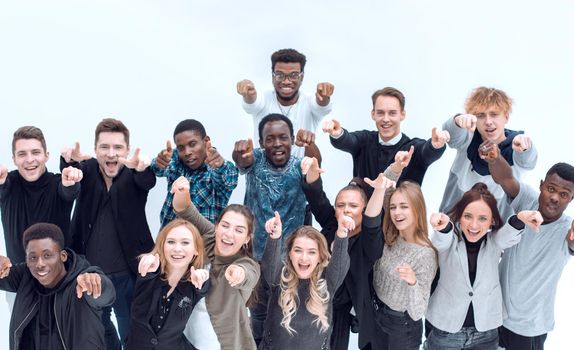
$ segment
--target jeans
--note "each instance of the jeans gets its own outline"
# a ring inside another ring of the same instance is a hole
[[[547,334],[544,334],[537,336],[532,337],[522,336],[511,331],[503,326],[498,328],[499,332],[499,345],[507,350],[543,350],[545,341],[547,337]]]
[[[495,329],[482,332],[478,331],[475,327],[464,327],[456,333],[451,333],[443,331],[437,328],[433,327],[429,335],[427,342],[428,350],[445,350],[454,349],[458,350],[462,349],[485,350],[497,350],[498,346],[498,329]]]
[[[394,350],[418,350],[422,340],[422,320],[415,321],[409,316],[407,312],[402,312],[396,311],[390,308],[378,299],[375,294],[373,304],[375,311],[375,318],[377,326],[383,332],[387,342],[387,346],[383,349]]]
[[[106,347],[107,350],[119,350],[125,347],[125,342],[128,334],[130,317],[131,304],[133,297],[133,293],[136,277],[129,271],[119,273],[107,274],[115,288],[116,292],[116,298],[112,306],[102,308],[102,322],[104,326]],[[115,315],[120,337],[118,339],[118,334],[114,325],[111,319],[111,315],[112,307]]]

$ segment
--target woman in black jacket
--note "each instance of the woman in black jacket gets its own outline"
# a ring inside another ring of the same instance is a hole
[[[148,254],[141,256],[138,269],[139,273],[134,292],[134,298],[132,303],[130,329],[127,342],[127,349],[186,350],[195,349],[184,335],[183,331],[195,305],[207,292],[209,275],[208,271],[202,269],[204,258],[204,250],[203,241],[196,227],[187,221],[178,219],[171,222],[162,229],[158,235],[154,249]]]
[[[349,270],[344,281],[335,294],[333,309],[333,330],[330,343],[330,349],[347,349],[351,324],[350,310],[354,308],[358,322],[359,338],[359,349],[377,348],[374,326],[374,318],[371,294],[371,272],[375,261],[381,256],[383,249],[383,237],[381,229],[381,210],[383,205],[385,190],[394,185],[394,181],[399,177],[403,169],[408,163],[413,150],[409,152],[398,152],[392,165],[375,180],[365,179],[374,189],[373,194],[367,205],[367,198],[365,192],[357,183],[358,179],[339,191],[335,200],[335,207],[332,206],[323,190],[318,163],[315,158],[305,158],[302,162],[302,170],[305,175],[305,181],[302,186],[313,215],[322,228],[322,232],[331,246],[338,226],[337,218],[342,215],[350,216],[355,223],[355,229],[349,233],[348,252],[351,260]]]

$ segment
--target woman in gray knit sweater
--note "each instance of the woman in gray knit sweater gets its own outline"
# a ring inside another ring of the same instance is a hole
[[[428,228],[425,202],[420,187],[415,182],[403,181],[390,196],[390,200],[385,206],[385,214],[383,222],[383,230],[385,237],[385,243],[382,257],[375,263],[373,282],[376,294],[374,298],[375,316],[376,322],[382,333],[387,339],[388,345],[385,349],[398,349],[403,350],[418,349],[422,341],[422,318],[426,311],[429,298],[431,284],[437,269],[437,254],[428,236]]]
[[[264,335],[258,349],[328,349],[331,330],[332,297],[346,276],[350,263],[347,247],[348,243],[348,232],[354,229],[354,221],[349,217],[343,215],[339,221],[339,225],[333,245],[333,253],[330,257],[325,237],[311,226],[301,226],[287,239],[285,262],[281,262],[281,221],[276,211],[275,217],[267,221],[266,230],[270,235],[266,245],[261,265],[263,275],[270,286],[270,293],[267,318],[264,327]]]

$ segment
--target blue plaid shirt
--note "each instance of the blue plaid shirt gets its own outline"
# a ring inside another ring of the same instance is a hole
[[[166,169],[161,169],[157,166],[155,157],[152,161],[151,168],[157,177],[167,177],[167,193],[165,201],[160,214],[160,220],[162,227],[177,217],[172,207],[173,195],[171,192],[171,187],[174,181],[181,176],[185,176],[190,182],[190,194],[191,200],[198,210],[205,218],[214,223],[221,212],[227,205],[232,192],[236,188],[238,181],[238,170],[233,163],[226,161],[220,168],[212,168],[204,164],[200,168],[193,170],[179,160],[178,152],[174,149],[172,158]]]

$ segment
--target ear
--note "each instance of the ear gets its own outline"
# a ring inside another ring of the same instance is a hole
[[[371,111],[371,117],[374,121],[375,119],[375,111],[373,108]]]
[[[406,117],[406,112],[407,111],[403,110],[400,112],[401,116],[400,120],[403,121],[404,121],[404,120]]]
[[[210,141],[210,137],[207,135],[203,138],[203,142],[205,143],[209,141]]]
[[[46,161],[50,160],[49,159],[49,157],[50,153],[47,151],[45,151],[46,157]]]
[[[250,235],[247,235],[246,239],[244,240],[243,244],[246,244],[250,241],[251,237]]]
[[[66,262],[68,257],[68,253],[64,250],[63,249],[60,253],[60,258],[62,262]]]
[[[263,149],[264,148],[263,145],[263,141],[260,137],[259,142],[260,149],[261,147]]]

